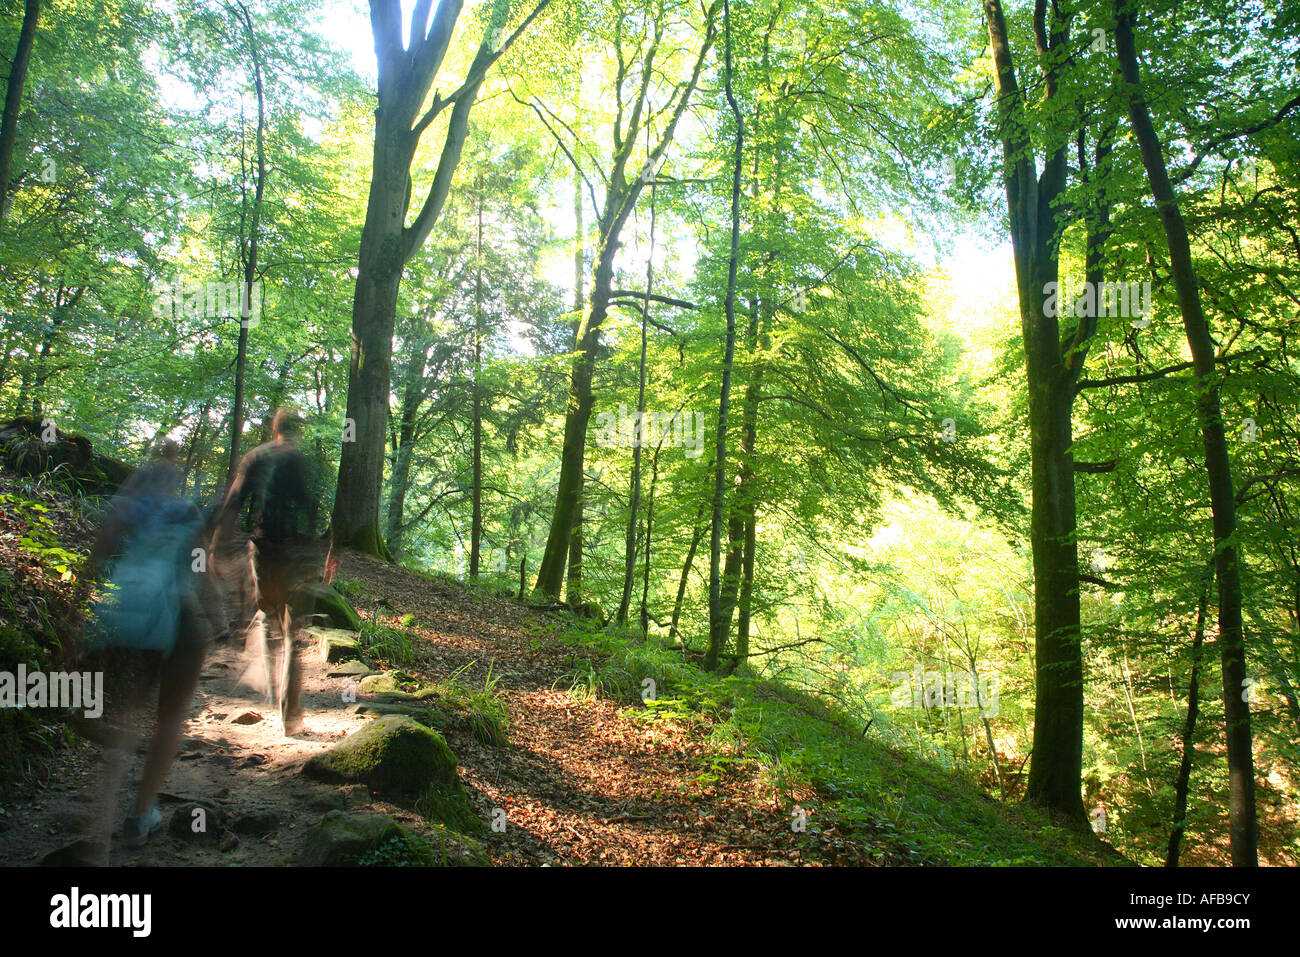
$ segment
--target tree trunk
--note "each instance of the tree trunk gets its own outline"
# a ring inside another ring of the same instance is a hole
[[[262,73],[251,16],[242,2],[239,6],[248,38],[258,105],[258,115],[256,131],[257,170],[252,207],[249,213],[247,240],[240,236],[240,258],[244,265],[239,332],[237,346],[235,381],[231,418],[230,451],[227,472],[227,482],[232,481],[238,466],[244,421],[244,395],[248,342],[259,249],[260,219],[266,178],[264,133],[265,121],[265,105]],[[241,131],[241,177],[243,168],[242,129]]]
[[[1194,751],[1194,736],[1199,710],[1199,673],[1210,582],[1207,581],[1200,597],[1197,621],[1192,647],[1192,661],[1189,681],[1187,713],[1180,740],[1182,753],[1179,770],[1175,785],[1175,807],[1166,860],[1166,867],[1177,867],[1179,862],[1180,846],[1185,829],[1187,804]]]
[[[495,0],[478,50],[460,87],[447,100],[436,95],[430,111],[420,114],[449,45],[463,0],[440,2],[426,31],[432,0],[418,0],[412,15],[409,48],[402,45],[402,7],[399,0],[371,0],[370,7],[378,66],[378,93],[370,189],[360,245],[352,318],[352,338],[345,426],[331,526],[334,544],[392,559],[378,531],[391,381],[391,353],[399,289],[406,262],[421,248],[442,212],[467,134],[469,115],[488,68],[500,54],[489,46],[489,38],[505,23],[510,0]],[[414,221],[405,224],[412,193],[411,165],[423,133],[450,102],[452,107],[431,188]],[[512,37],[517,36],[549,1],[541,0]]]
[[[479,571],[483,528],[482,513],[482,393],[481,385],[483,328],[483,207],[484,201],[482,177],[480,173],[477,187],[476,277],[475,292],[474,363],[472,424],[471,531],[471,542],[469,576],[473,580],[477,580]]]
[[[736,668],[748,658],[756,540],[756,518],[757,508],[754,463],[759,402],[765,363],[758,356],[760,341],[763,337],[760,328],[762,303],[756,300],[752,305],[747,340],[748,349],[751,359],[751,371],[742,406],[742,434],[738,451],[738,466],[734,506],[735,514],[739,517],[740,537],[733,545],[741,554],[737,623]]]
[[[652,459],[652,474],[647,505],[647,513],[645,535],[645,560],[643,569],[642,590],[639,619],[641,634],[648,634],[648,595],[652,550],[652,541],[655,495],[659,466],[659,457],[660,445]]]
[[[578,487],[570,538],[566,595],[569,605],[575,608],[582,602],[583,532],[585,473],[577,475]],[[574,174],[574,204],[575,226],[574,271],[574,292],[573,309],[576,315],[573,325],[575,352],[580,341],[582,318],[585,301],[583,288],[585,271],[582,183],[581,173],[575,167]]]
[[[1116,48],[1127,97],[1129,116],[1168,245],[1171,272],[1196,373],[1197,407],[1209,486],[1215,543],[1215,570],[1218,583],[1218,614],[1230,788],[1230,830],[1231,854],[1234,867],[1257,865],[1257,832],[1249,700],[1243,692],[1246,670],[1239,561],[1235,544],[1236,502],[1215,374],[1215,346],[1202,306],[1186,227],[1170,181],[1161,147],[1143,92],[1129,4],[1117,0]]]
[[[0,125],[0,231],[2,231],[9,204],[9,193],[12,159],[17,137],[17,123],[21,108],[21,102],[40,13],[40,0],[26,0],[23,20],[14,56],[10,65],[3,115]]]
[[[1047,284],[1057,282],[1060,226],[1056,201],[1064,187],[1067,173],[1064,139],[1058,135],[1048,140],[1041,179],[1037,177],[1032,145],[1000,0],[983,0],[994,63],[999,116],[1002,124],[1004,179],[1015,260],[1029,399],[1032,504],[1030,529],[1035,587],[1035,660],[1036,682],[1032,759],[1026,797],[1080,831],[1089,825],[1081,797],[1083,715],[1083,681],[1072,437],[1073,377],[1081,363],[1086,340],[1063,349],[1057,317],[1046,315]],[[1057,69],[1049,57],[1067,41],[1067,26],[1054,14],[1053,31],[1048,35],[1045,4],[1039,4],[1035,27],[1048,99],[1056,95]]]
[[[648,315],[653,284],[653,259],[655,244],[655,191],[652,185],[650,192],[650,228],[649,255],[646,272],[646,297],[642,303],[637,420],[638,424],[633,446],[633,465],[630,479],[629,502],[629,514],[625,540],[624,572],[622,593],[616,619],[617,624],[624,626],[627,622],[635,576],[635,567],[637,551],[636,530],[641,494],[641,452],[649,434],[645,426],[645,415]]]
[[[681,613],[690,572],[697,549],[705,527],[702,521],[705,503],[702,501],[696,515],[691,543],[685,558],[675,599],[669,634],[669,642],[677,637]]]
[[[414,447],[416,418],[423,396],[423,384],[428,345],[413,346],[404,371],[402,405],[390,485],[386,527],[388,546],[394,554],[400,554],[404,547],[404,505],[408,490]]]
[[[730,209],[730,248],[724,309],[727,325],[715,453],[710,554],[710,620],[709,637],[703,664],[706,670],[716,671],[729,631],[730,607],[724,608],[723,585],[721,574],[721,540],[724,511],[728,419],[732,370],[735,344],[735,307],[739,253],[740,207],[743,161],[744,119],[732,89],[732,55],[729,0],[724,0],[725,64],[724,93],[736,124]]]
[[[539,596],[558,601],[571,542],[584,471],[586,432],[594,403],[593,382],[595,361],[598,352],[600,328],[607,314],[617,243],[617,232],[603,226],[590,302],[580,330],[577,353],[573,362],[557,493],[550,531],[539,569],[535,589]],[[622,221],[616,224],[621,231]]]

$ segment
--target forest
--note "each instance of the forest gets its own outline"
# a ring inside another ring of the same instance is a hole
[[[217,507],[245,455],[272,437],[276,409],[296,408],[320,506],[317,531],[344,563],[333,587],[353,604],[366,668],[435,682],[470,718],[444,726],[479,817],[493,863],[540,863],[566,840],[589,862],[658,860],[660,811],[635,803],[543,824],[493,788],[530,773],[501,750],[550,747],[550,695],[691,756],[680,790],[720,807],[711,848],[751,848],[732,800],[753,781],[791,848],[816,824],[817,850],[790,850],[792,862],[1300,865],[1300,335],[1300,3],[1289,0],[335,0],[3,0],[0,45],[6,79],[0,162],[0,670],[55,668],[95,588],[80,564],[116,486],[162,442],[174,441],[185,501]],[[24,721],[0,712],[1,807],[84,745],[74,729]],[[549,650],[556,667],[525,688],[522,662]],[[971,838],[969,816],[1026,836]]]

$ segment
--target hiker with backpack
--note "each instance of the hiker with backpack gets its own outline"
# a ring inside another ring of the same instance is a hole
[[[100,529],[87,564],[90,576],[107,571],[104,594],[94,606],[86,631],[87,652],[109,664],[110,709],[126,723],[109,736],[107,757],[108,787],[100,789],[101,801],[116,803],[127,754],[136,737],[132,727],[134,716],[157,686],[157,719],[130,813],[122,824],[125,843],[139,847],[162,825],[157,796],[173,763],[213,631],[213,618],[220,603],[203,559],[204,523],[196,506],[177,498],[182,479],[175,442],[166,439],[154,449],[154,460],[134,472],[120,488]]]
[[[249,452],[240,463],[215,520],[213,553],[221,556],[221,575],[228,573],[224,563],[231,554],[238,556],[236,564],[252,576],[258,611],[247,633],[254,643],[245,650],[254,658],[253,667],[263,673],[255,683],[264,687],[269,699],[277,703],[286,737],[298,733],[302,728],[301,667],[294,651],[291,600],[293,589],[315,576],[320,566],[321,541],[316,532],[317,498],[311,487],[309,463],[298,447],[303,422],[294,410],[280,407],[272,418],[272,439]],[[264,624],[268,620],[274,622],[283,642],[278,667],[273,665]],[[325,581],[333,577],[332,552],[325,557]],[[248,538],[244,549],[234,545],[243,535]]]

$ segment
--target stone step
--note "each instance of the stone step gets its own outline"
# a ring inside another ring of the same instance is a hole
[[[359,656],[361,648],[359,632],[320,626],[313,626],[303,629],[303,634],[316,642],[322,661],[328,664],[338,663]]]

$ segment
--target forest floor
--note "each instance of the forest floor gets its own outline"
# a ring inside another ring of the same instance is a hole
[[[360,555],[344,555],[340,577],[363,581],[379,599],[356,602],[363,614],[416,615],[414,661],[402,670],[429,679],[455,674],[467,685],[483,684],[490,672],[510,715],[507,746],[482,745],[471,733],[446,733],[462,776],[485,823],[497,807],[506,810],[506,829],[486,834],[484,845],[498,864],[796,864],[819,858],[817,847],[789,827],[789,815],[767,795],[754,768],[738,770],[715,782],[700,783],[702,740],[684,729],[635,727],[620,716],[621,707],[607,700],[574,698],[567,687],[568,648],[540,640],[528,631],[538,614],[513,601],[481,596]],[[298,836],[330,809],[366,809],[386,813],[419,832],[420,816],[354,788],[312,782],[300,773],[305,762],[369,720],[343,700],[344,678],[334,678],[300,631],[297,646],[304,665],[305,730],[291,739],[282,736],[278,714],[261,695],[238,681],[247,663],[238,649],[223,643],[208,657],[185,738],[161,799],[164,816],[193,801],[218,808],[222,820],[240,839],[219,845],[220,828],[195,835],[186,818],[136,850],[113,841],[111,864],[155,865],[288,864],[295,860]],[[93,811],[101,784],[101,750],[89,742],[16,790],[4,810],[0,864],[34,864],[87,833],[121,821],[129,787],[107,822]],[[138,773],[140,754],[128,776]]]
[[[998,803],[956,774],[833,725],[816,699],[758,680],[704,685],[692,706],[682,697],[648,707],[639,701],[639,659],[609,655],[611,636],[577,620],[356,554],[344,554],[338,578],[364,620],[409,635],[411,656],[398,664],[367,656],[373,670],[396,668],[429,682],[449,680],[496,696],[508,714],[504,744],[485,744],[467,728],[443,730],[484,830],[476,837],[496,865],[906,865],[972,863],[1122,864],[1124,859],[1094,837],[1059,830],[1023,808]],[[346,681],[300,632],[298,643],[304,666],[305,728],[286,739],[275,709],[239,680],[248,662],[235,644],[217,644],[206,662],[181,749],[160,797],[166,825],[143,848],[131,849],[114,840],[108,862],[117,865],[284,865],[298,862],[306,832],[331,809],[378,811],[429,837],[434,828],[412,810],[382,801],[359,785],[337,787],[306,778],[302,765],[371,719],[365,693],[348,700]],[[115,808],[105,799],[102,752],[92,741],[77,739],[0,790],[0,866],[68,862],[68,846],[88,837],[101,840],[124,815],[129,787],[119,788]],[[195,803],[214,812],[215,825],[197,835],[190,824]],[[743,742],[746,734],[764,736],[766,751],[787,755],[774,761]],[[777,741],[786,730],[769,722],[783,713],[796,723],[793,740]],[[676,679],[663,675],[663,687],[695,671],[677,659]],[[831,769],[809,763],[817,748],[830,755]],[[612,692],[611,675],[626,677],[623,694]],[[763,724],[736,722],[745,714],[762,716]],[[139,752],[126,780],[139,774]]]

